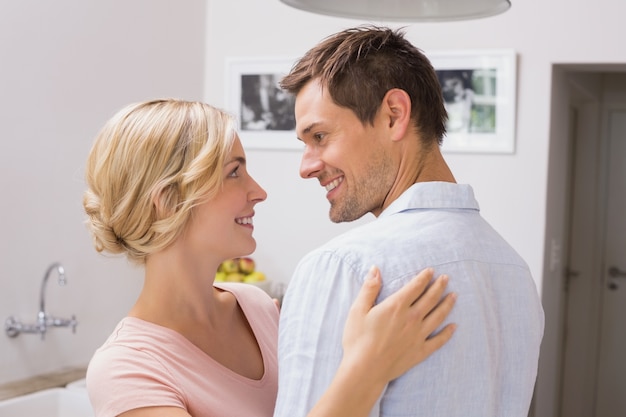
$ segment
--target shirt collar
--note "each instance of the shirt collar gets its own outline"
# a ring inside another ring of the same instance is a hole
[[[473,190],[471,186],[467,184],[461,184],[446,182],[419,182],[410,187],[393,202],[380,214],[379,218],[389,216],[401,212],[414,209],[469,209],[479,211],[479,206],[474,196]]]

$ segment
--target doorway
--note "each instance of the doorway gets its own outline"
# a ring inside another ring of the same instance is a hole
[[[622,360],[626,349],[626,72],[586,72],[584,85],[588,87],[581,101],[580,95],[572,93],[571,107],[570,162],[570,183],[565,262],[563,273],[563,317],[561,383],[559,395],[559,417],[626,417],[626,361]],[[579,73],[572,71],[569,75],[574,89],[580,87]]]

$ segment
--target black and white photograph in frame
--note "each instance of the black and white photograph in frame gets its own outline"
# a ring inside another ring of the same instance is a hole
[[[227,102],[226,109],[237,117],[239,133],[244,149],[302,149],[302,144],[296,137],[295,130],[294,97],[280,89],[279,84],[280,79],[288,73],[296,59],[270,57],[268,58],[229,58],[226,62],[226,94]]]
[[[435,68],[442,90],[444,104],[448,114],[447,131],[442,147],[442,152],[473,153],[515,153],[516,54],[513,50],[464,50],[462,51],[441,51],[425,52]]]

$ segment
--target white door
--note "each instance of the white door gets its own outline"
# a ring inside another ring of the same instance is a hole
[[[595,417],[626,417],[626,110],[610,110],[608,114],[608,127],[607,172],[605,238],[603,254],[603,286],[600,328],[600,338],[598,352],[598,373],[596,397],[596,410]]]

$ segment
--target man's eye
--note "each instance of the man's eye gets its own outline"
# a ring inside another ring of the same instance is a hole
[[[317,142],[319,142],[323,140],[324,136],[324,134],[322,133],[317,133],[313,135],[314,140]]]

